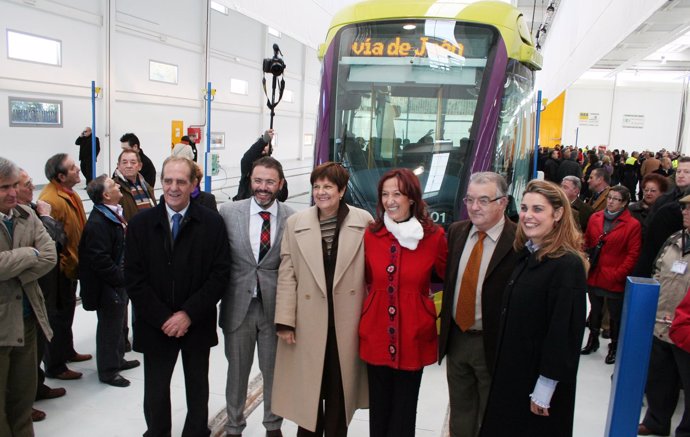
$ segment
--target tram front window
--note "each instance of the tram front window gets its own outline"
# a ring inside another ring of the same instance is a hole
[[[496,38],[496,32],[484,26],[445,20],[423,20],[419,21],[394,21],[354,25],[343,29],[339,34],[336,79],[334,88],[335,113],[331,159],[341,161],[349,169],[351,178],[350,195],[354,203],[374,212],[377,198],[376,187],[380,176],[390,168],[401,167],[410,168],[418,175],[433,219],[442,225],[453,222],[459,186],[471,147],[473,122],[483,79],[490,65],[491,48]]]

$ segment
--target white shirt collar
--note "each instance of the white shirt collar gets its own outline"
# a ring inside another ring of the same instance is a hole
[[[172,222],[172,218],[175,214],[179,213],[180,214],[184,217],[185,216],[190,204],[188,204],[185,208],[178,212],[177,212],[172,209],[166,204],[165,205],[166,210],[168,216],[169,222]]]
[[[496,224],[486,232],[487,236],[493,241],[495,242],[499,239],[504,227],[505,221],[505,215],[503,215],[497,224]],[[478,232],[479,232],[478,228],[474,225],[472,225],[469,235],[470,239]]]
[[[15,216],[15,212],[13,207],[11,210],[10,208],[9,214],[5,214],[1,212],[0,213],[0,220],[10,220]]]
[[[278,200],[276,199],[269,208],[265,209],[258,205],[254,197],[252,197],[250,204],[250,215],[257,214],[260,212],[266,211],[270,213],[273,217],[277,217],[278,205]]]
[[[104,204],[104,206],[105,206],[118,215],[118,216],[123,217],[123,207],[119,204],[112,205]]]

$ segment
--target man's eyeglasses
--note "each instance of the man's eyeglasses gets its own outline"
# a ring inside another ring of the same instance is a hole
[[[492,199],[486,196],[482,196],[478,198],[468,197],[464,197],[462,200],[466,206],[470,206],[477,202],[480,206],[485,207],[489,205],[489,204],[498,200],[506,196],[499,196]]]

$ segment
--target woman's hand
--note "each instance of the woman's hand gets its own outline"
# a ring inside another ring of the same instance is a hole
[[[290,330],[283,330],[277,332],[278,337],[285,342],[290,345],[292,344],[296,344],[295,334],[294,331]]]
[[[549,416],[549,408],[545,408],[538,405],[533,401],[531,399],[530,404],[530,411],[534,414],[540,416]]]

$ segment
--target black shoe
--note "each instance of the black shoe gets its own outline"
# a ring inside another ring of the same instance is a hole
[[[125,360],[122,365],[121,364],[120,370],[127,370],[135,368],[141,365],[139,361],[135,359],[136,360]]]
[[[585,347],[581,349],[581,355],[588,355],[593,352],[597,351],[600,345],[598,336],[598,332],[590,331],[589,337]]]
[[[611,365],[609,364],[614,364],[616,360],[617,347],[617,343],[610,343],[609,346],[609,350],[607,355],[605,359],[605,363]]]
[[[130,381],[126,379],[120,375],[117,375],[112,378],[108,380],[102,380],[100,381],[104,383],[115,387],[127,387],[130,385]]]

